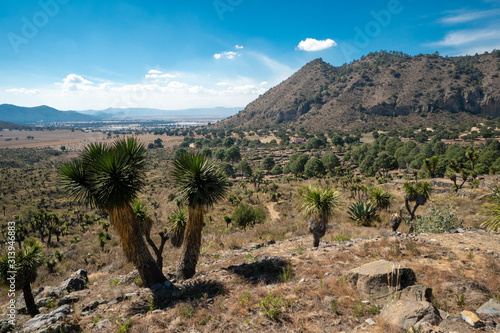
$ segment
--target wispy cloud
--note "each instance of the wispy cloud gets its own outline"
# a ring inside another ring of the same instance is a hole
[[[8,93],[10,93],[22,95],[35,95],[39,93],[39,90],[37,89],[16,88],[11,88],[13,89],[6,89],[5,91]]]
[[[492,9],[490,10],[466,11],[462,10],[458,11],[449,12],[448,11],[449,15],[439,20],[440,23],[449,24],[458,24],[465,23],[477,20],[500,15],[500,9]]]
[[[300,42],[297,47],[298,50],[306,51],[310,52],[323,50],[336,46],[337,44],[334,40],[330,39],[322,40],[318,40],[311,38],[307,38],[307,39]]]
[[[452,46],[454,47],[461,46],[482,41],[492,40],[492,41],[500,39],[500,28],[492,28],[490,29],[473,29],[449,32],[442,40],[431,43],[425,45],[430,46]]]

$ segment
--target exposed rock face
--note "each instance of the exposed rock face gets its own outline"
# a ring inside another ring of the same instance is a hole
[[[361,296],[367,299],[383,302],[391,298],[394,298],[394,294],[407,287],[414,285],[416,281],[415,273],[409,268],[399,267],[393,263],[384,260],[380,260],[359,267],[352,270],[347,273],[347,279],[354,285]]]
[[[51,332],[51,330],[54,332],[71,332],[78,331],[78,326],[70,323],[72,310],[69,305],[64,305],[47,314],[41,314],[37,315],[26,322],[24,328],[21,332]]]
[[[388,323],[392,325],[397,326],[405,330],[409,329],[413,326],[417,327],[421,323],[427,322],[433,325],[438,324],[441,320],[439,312],[431,303],[424,301],[402,300],[388,303],[383,309],[380,316]]]

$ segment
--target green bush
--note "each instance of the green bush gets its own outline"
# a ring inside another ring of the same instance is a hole
[[[417,216],[414,225],[414,231],[416,234],[423,233],[443,233],[457,228],[462,227],[462,221],[459,221],[457,214],[452,212],[448,206],[443,212],[439,211],[436,207],[431,207],[425,216]]]
[[[266,216],[264,209],[260,208],[261,207],[256,208],[244,203],[240,203],[235,209],[231,217],[232,221],[237,225],[243,227],[244,229],[248,226],[263,222]]]

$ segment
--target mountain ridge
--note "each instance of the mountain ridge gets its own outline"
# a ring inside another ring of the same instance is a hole
[[[236,115],[219,122],[217,126],[226,128],[287,127],[302,127],[313,130],[340,129],[351,129],[367,127],[375,125],[382,126],[390,121],[395,126],[402,126],[406,123],[420,123],[439,122],[451,118],[461,121],[500,116],[500,51],[496,50],[481,55],[454,57],[442,57],[436,54],[410,56],[400,52],[375,52],[362,57],[358,60],[336,68],[319,58],[308,63],[289,78],[271,89],[248,105]]]

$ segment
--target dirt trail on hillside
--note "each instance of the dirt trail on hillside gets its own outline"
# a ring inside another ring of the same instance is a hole
[[[271,202],[267,204],[266,203],[266,208],[267,208],[270,214],[271,218],[272,221],[276,221],[280,219],[280,213],[274,209],[274,208],[276,204],[275,202]]]

